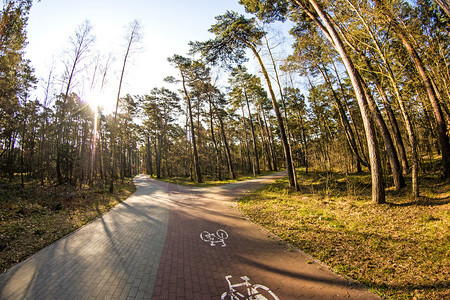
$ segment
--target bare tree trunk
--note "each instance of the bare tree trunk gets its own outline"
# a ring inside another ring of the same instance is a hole
[[[221,155],[220,150],[217,144],[214,131],[213,112],[212,103],[210,95],[208,95],[209,105],[209,113],[210,125],[211,137],[215,151],[216,155],[216,170],[218,177],[219,180],[222,180],[221,163]]]
[[[391,167],[394,185],[397,191],[406,185],[404,178],[402,174],[401,168],[397,153],[390,134],[385,122],[378,107],[368,89],[363,79],[360,76],[360,80],[368,103],[374,119],[378,125],[384,142],[386,151],[389,161]]]
[[[393,136],[395,140],[401,164],[402,164],[402,170],[404,175],[408,174],[409,167],[404,146],[403,139],[402,139],[397,120],[391,106],[386,94],[378,81],[376,79],[375,83],[377,90],[383,101],[387,115],[391,125]]]
[[[341,39],[320,5],[314,0],[308,0],[317,13],[321,20],[320,22],[315,15],[308,11],[301,1],[297,0],[296,1],[300,6],[313,20],[325,34],[341,57],[353,86],[361,113],[366,133],[372,177],[372,198],[375,203],[385,203],[384,181],[382,172],[380,156],[373,123],[370,114],[370,110],[360,81],[356,73],[356,70],[346,51]]]
[[[291,165],[294,184],[295,188],[298,192],[299,188],[297,180],[297,176],[295,168],[295,164],[293,156],[292,148],[290,140],[290,133],[286,107],[285,105],[285,101],[280,81],[278,74],[277,68],[266,36],[264,36],[266,43],[267,48],[271,59],[275,74],[275,78],[278,86],[279,88],[280,95],[284,108],[286,125],[287,137],[288,147],[291,159]]]
[[[139,41],[140,37],[140,33],[139,32],[140,28],[140,24],[136,19],[130,26],[130,31],[128,37],[127,49],[126,49],[122,66],[116,102],[116,106],[115,110],[114,119],[113,130],[116,131],[116,123],[121,91],[127,60],[128,60],[133,43]],[[112,193],[114,189],[115,171],[116,165],[114,155],[116,144],[114,139],[112,144],[113,154],[111,160],[112,168],[110,184],[110,190]]]
[[[126,66],[130,53],[133,43],[138,42],[140,38],[140,27],[141,27],[140,23],[136,20],[130,24],[127,47],[125,53],[122,66],[120,79],[119,81],[119,85],[116,102],[115,115],[115,120],[117,117],[117,115],[120,97],[121,90]]]
[[[191,131],[192,137],[193,150],[194,158],[195,170],[197,182],[201,183],[203,181],[201,172],[200,167],[198,155],[197,148],[195,133],[194,126],[194,122],[192,112],[191,100],[187,90],[185,81],[183,73],[181,72],[183,87],[184,92],[186,97],[188,110],[189,123]]]
[[[256,138],[253,122],[252,116],[251,114],[249,102],[247,93],[244,86],[244,94],[247,106],[247,108],[249,116],[249,120],[251,129],[253,144],[254,158],[255,160],[256,174],[261,174],[259,162],[259,157],[257,149]]]
[[[57,130],[56,143],[56,172],[59,185],[63,183],[63,179],[61,171],[61,155],[60,146],[61,142],[64,142],[65,127],[66,109],[66,103],[69,96],[70,91],[72,87],[72,82],[75,75],[77,66],[82,60],[84,56],[89,50],[89,48],[95,39],[91,34],[92,27],[87,20],[81,25],[79,26],[75,34],[75,39],[71,41],[73,45],[73,55],[71,64],[67,70],[68,74],[67,82],[63,96],[63,102],[60,117],[58,121],[59,130]]]
[[[355,121],[348,105],[348,101],[346,97],[344,97],[344,105],[348,112],[349,112],[349,117],[351,122],[350,126],[351,125],[353,125],[353,129],[352,132],[354,133],[355,141],[356,141],[358,146],[357,147],[356,146],[357,150],[359,145],[361,160],[365,162],[366,162],[364,166],[369,167],[367,163],[367,156],[365,154],[363,143],[360,137],[359,132],[356,126]],[[345,95],[344,88],[342,82],[335,64],[333,60],[331,60],[332,65],[338,80],[342,95]],[[361,163],[362,162],[357,159],[357,173],[361,172]]]
[[[448,16],[449,18],[450,16],[450,4],[448,0],[436,0],[436,1],[439,5],[445,12]]]
[[[404,47],[411,57],[415,65],[419,75],[422,81],[432,107],[436,121],[441,150],[443,171],[442,178],[450,178],[450,145],[445,121],[439,101],[431,81],[423,64],[415,48],[409,40],[404,28],[399,24],[397,19],[392,14],[389,9],[385,7],[384,1],[379,0],[375,0],[376,3],[380,8],[388,20],[390,25],[400,39]]]
[[[247,129],[245,119],[244,111],[244,107],[242,106],[241,105],[242,115],[242,120],[244,136],[246,149],[247,163],[247,172],[252,172],[253,170],[253,174],[255,177],[255,167],[253,161],[250,156],[250,150],[248,140]]]
[[[264,120],[266,133],[269,139],[269,149],[271,154],[273,167],[274,171],[278,171],[276,155],[275,146],[271,128],[270,127],[269,129],[270,125],[266,117],[263,109],[261,107],[261,110],[263,117]]]
[[[263,145],[266,155],[267,162],[269,171],[272,171],[272,167],[270,151],[269,149],[270,147],[270,142],[268,142],[269,137],[268,136],[266,137],[264,133],[264,125],[261,119],[259,109],[258,110],[257,115],[259,124],[260,132],[262,139]]]
[[[213,102],[213,106],[217,117],[218,118],[221,131],[221,133],[225,149],[226,156],[227,160],[228,170],[230,175],[232,179],[235,179],[236,177],[232,161],[231,153],[229,147],[225,132],[224,124],[221,116],[220,115],[216,105]]]
[[[260,66],[268,87],[273,107],[277,120],[283,146],[286,163],[287,172],[289,181],[289,186],[294,189],[296,186],[293,168],[292,167],[292,162],[291,153],[286,133],[282,116],[279,109],[278,103],[277,103],[275,94],[273,90],[270,78],[268,74],[260,56],[258,52],[254,46],[250,44],[247,44],[257,59]]]
[[[412,124],[405,108],[399,89],[389,62],[386,57],[385,52],[381,50],[380,44],[364,18],[359,13],[355,6],[348,0],[347,1],[358,15],[360,19],[363,23],[375,44],[378,53],[382,59],[387,70],[388,77],[401,111],[403,119],[405,123],[411,147],[413,165],[412,166],[412,194],[415,199],[419,196],[418,181],[418,164],[417,147]],[[409,168],[402,140],[395,117],[392,111],[387,98],[375,72],[373,71],[369,61],[366,57],[367,64],[374,75],[375,82],[377,86],[378,91],[385,103],[388,116],[390,118],[397,143],[403,166],[403,172],[406,174]]]
[[[322,69],[316,61],[316,67],[318,68],[326,82],[332,91],[333,97],[334,102],[338,111],[339,117],[345,133],[346,138],[351,150],[360,164],[368,168],[368,164],[361,157],[358,149],[353,131],[348,120],[341,102],[337,94],[332,85],[329,77],[325,67]]]

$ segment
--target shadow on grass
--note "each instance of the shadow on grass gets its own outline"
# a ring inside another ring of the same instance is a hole
[[[445,299],[448,289],[450,285],[450,281],[445,281],[432,284],[419,284],[409,283],[405,285],[385,284],[374,284],[371,282],[366,282],[362,279],[361,283],[370,288],[384,291],[386,294],[391,295],[395,292],[408,293],[414,293],[418,291],[421,292],[433,292],[439,294],[436,296],[442,295],[441,299]],[[411,298],[412,299],[427,299],[425,298]],[[410,299],[408,298],[401,298],[404,299]]]
[[[395,207],[400,207],[421,206],[442,206],[450,203],[450,197],[443,198],[439,199],[422,196],[416,200],[410,201],[411,202],[399,203],[388,203],[388,205]]]
[[[329,196],[347,196],[345,195],[359,196],[370,195],[371,188],[370,173],[365,173],[351,174],[349,175],[341,173],[314,171],[309,171],[308,173],[302,172],[298,172],[299,193],[310,193],[314,194],[319,193],[324,193]]]

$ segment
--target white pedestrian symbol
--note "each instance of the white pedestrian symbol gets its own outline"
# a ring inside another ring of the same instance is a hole
[[[215,234],[207,231],[203,231],[200,235],[200,238],[204,241],[210,243],[211,246],[215,246],[216,244],[221,243],[224,248],[226,245],[224,240],[228,238],[228,234],[225,230],[221,229],[218,229]]]
[[[240,277],[244,282],[232,284],[230,280],[233,277],[230,275],[228,275],[224,278],[227,280],[229,287],[229,292],[224,292],[221,296],[221,300],[227,299],[232,300],[246,299],[253,300],[269,300],[267,299],[279,300],[279,298],[267,287],[263,285],[257,284],[251,284],[249,277],[245,276]],[[246,289],[247,294],[246,296],[242,293],[240,293]],[[241,288],[241,292],[238,291],[237,288]]]

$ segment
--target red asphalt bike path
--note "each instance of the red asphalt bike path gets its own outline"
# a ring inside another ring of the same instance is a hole
[[[380,299],[358,284],[335,274],[327,267],[309,256],[279,241],[277,237],[247,220],[238,212],[235,201],[244,194],[285,175],[285,173],[278,173],[247,181],[208,188],[195,188],[156,182],[155,184],[166,186],[172,196],[170,202],[167,234],[154,286],[152,299]],[[212,243],[201,239],[201,233],[205,231],[215,235]]]

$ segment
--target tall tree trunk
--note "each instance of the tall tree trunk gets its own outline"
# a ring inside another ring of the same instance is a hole
[[[259,162],[259,157],[257,149],[256,138],[253,122],[252,116],[251,114],[249,102],[247,93],[244,86],[244,94],[247,106],[247,108],[249,116],[249,120],[251,129],[253,144],[254,157],[255,161],[256,170],[256,174],[261,174]]]
[[[269,147],[270,147],[270,142],[268,142],[269,137],[264,135],[264,125],[261,119],[259,110],[258,108],[257,115],[259,124],[260,132],[262,139],[263,145],[266,155],[267,162],[269,171],[272,171],[272,167],[271,158]]]
[[[341,92],[344,97],[344,105],[347,110],[349,113],[349,117],[351,124],[350,128],[354,127],[353,128],[352,132],[354,133],[355,141],[356,141],[358,146],[357,147],[356,146],[357,150],[359,145],[361,160],[365,162],[367,164],[363,166],[365,166],[369,167],[367,163],[367,157],[364,150],[363,143],[360,136],[359,132],[356,126],[356,124],[349,107],[347,97],[345,97],[345,91],[339,73],[333,60],[331,60],[336,76],[337,77]],[[362,162],[357,159],[357,173],[361,172],[361,163]]]
[[[157,178],[161,178],[161,165],[162,143],[162,139],[161,134],[158,134],[157,137],[157,143],[158,145],[156,149],[155,163],[156,165],[156,176]]]
[[[209,105],[209,111],[210,127],[211,137],[215,151],[216,155],[216,168],[217,176],[219,180],[222,180],[221,163],[221,155],[220,150],[217,144],[214,131],[213,112],[212,103],[210,95],[208,95]]]
[[[309,164],[308,157],[308,144],[307,144],[305,128],[303,119],[299,111],[296,116],[297,124],[301,129],[301,142],[303,146],[304,155],[303,156],[303,160],[305,167],[305,173],[308,173],[308,162]]]
[[[346,138],[351,150],[360,164],[368,168],[368,164],[362,159],[358,149],[353,131],[347,118],[347,116],[340,100],[337,94],[332,85],[329,77],[325,67],[323,68],[320,67],[316,61],[316,67],[318,68],[326,82],[332,91],[333,97],[334,102],[338,111],[339,117],[345,133]]]
[[[183,87],[183,88],[187,102],[188,110],[189,123],[191,131],[193,148],[194,161],[195,169],[196,179],[199,183],[203,182],[198,154],[196,140],[194,127],[194,123],[192,111],[191,100],[188,92],[186,88],[186,85],[184,76],[182,72],[181,72]]]
[[[373,123],[370,114],[370,110],[360,81],[356,73],[356,70],[346,51],[341,39],[320,5],[314,0],[308,0],[320,18],[323,24],[316,18],[316,16],[307,10],[301,1],[297,0],[296,1],[305,12],[309,15],[325,34],[341,57],[345,66],[355,92],[363,121],[366,133],[372,177],[372,198],[375,203],[385,203],[384,179],[382,174],[381,161]]]
[[[378,126],[380,130],[384,143],[386,151],[389,161],[392,173],[394,185],[397,191],[406,185],[404,178],[402,174],[400,163],[398,157],[395,147],[388,129],[379,109],[372,96],[368,90],[367,86],[363,79],[360,76],[360,80],[367,100],[374,119]]]
[[[399,106],[406,128],[411,149],[412,167],[411,175],[412,177],[412,196],[416,199],[419,195],[418,177],[419,167],[419,162],[417,148],[417,143],[412,123],[405,106],[396,81],[395,80],[394,75],[387,60],[384,61],[387,67],[389,80],[392,87],[394,91],[395,97]]]
[[[254,55],[257,59],[260,66],[268,87],[273,107],[277,120],[284,152],[286,163],[287,172],[289,181],[289,186],[294,189],[296,186],[293,168],[292,167],[292,162],[291,153],[286,133],[282,116],[281,115],[274,91],[273,90],[270,78],[268,74],[260,56],[258,52],[254,46],[250,44],[247,44],[252,51]]]
[[[299,188],[297,180],[297,176],[295,167],[295,163],[293,155],[290,136],[291,136],[289,126],[286,107],[285,105],[285,101],[282,89],[280,80],[278,74],[277,68],[275,62],[268,40],[266,36],[264,36],[269,55],[270,56],[273,67],[275,74],[275,78],[278,86],[281,99],[284,107],[284,111],[286,124],[287,137],[288,145],[289,150],[291,159],[294,186],[297,191],[299,191]]]
[[[436,0],[436,1],[439,5],[445,12],[448,16],[449,18],[450,16],[450,4],[448,0]]]
[[[375,44],[375,48],[385,65],[390,83],[393,90],[401,111],[403,119],[405,123],[411,147],[412,159],[412,194],[415,199],[419,196],[418,181],[418,164],[417,147],[412,124],[404,105],[399,89],[389,62],[384,51],[382,51],[381,46],[370,27],[364,18],[350,1],[346,1],[354,10],[358,15]],[[391,121],[399,152],[403,166],[403,172],[406,174],[409,168],[406,156],[406,151],[404,150],[403,141],[400,134],[396,120],[386,95],[378,79],[378,77],[371,67],[370,61],[366,56],[366,61],[369,68],[373,74],[378,91],[385,103],[388,116]]]
[[[410,56],[416,68],[421,79],[432,107],[436,122],[440,144],[442,159],[443,172],[442,177],[445,178],[450,178],[450,146],[449,139],[447,135],[447,130],[444,117],[442,111],[439,101],[430,79],[420,57],[419,56],[415,48],[410,41],[404,28],[399,23],[395,17],[385,5],[384,1],[379,0],[375,0],[376,3],[388,20],[390,25],[397,35]]]
[[[236,177],[232,161],[231,153],[229,147],[225,132],[224,124],[222,119],[215,104],[213,103],[214,108],[217,118],[218,118],[221,131],[221,133],[225,149],[226,156],[227,160],[228,170],[230,175],[232,179],[235,179]]]
[[[397,119],[395,116],[394,112],[391,107],[391,104],[388,99],[386,94],[378,81],[375,81],[376,88],[380,96],[383,101],[385,107],[386,113],[390,122],[392,130],[392,133],[396,143],[399,156],[402,167],[403,174],[405,175],[408,173],[409,167],[407,159],[403,141],[398,124]]]
[[[253,175],[255,175],[255,168],[254,163],[250,156],[250,150],[248,140],[247,129],[245,120],[244,109],[244,108],[245,107],[241,106],[242,114],[242,120],[244,135],[246,149],[247,163],[247,172],[252,172],[253,170]]]
[[[275,144],[272,132],[271,127],[268,120],[267,120],[263,109],[261,106],[261,110],[265,125],[264,128],[265,126],[266,133],[269,139],[269,149],[271,153],[273,167],[274,171],[278,171],[276,153],[275,148]]]

